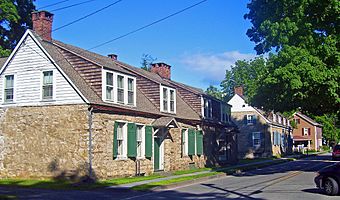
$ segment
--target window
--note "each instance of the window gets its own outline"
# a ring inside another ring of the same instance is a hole
[[[168,110],[168,97],[167,94],[168,96],[167,88],[163,88],[163,110],[166,111]]]
[[[136,135],[137,139],[136,137],[137,145],[137,157],[139,158],[143,158],[144,156],[144,147],[143,149],[144,141],[144,136],[143,138],[144,132],[144,126],[140,125],[137,125],[137,130],[136,128],[137,133]]]
[[[247,124],[256,124],[256,115],[247,115]]]
[[[118,75],[117,78],[117,102],[120,103],[124,103],[124,77],[120,75]]]
[[[261,133],[259,132],[254,132],[252,133],[253,135],[252,134],[253,142],[253,147],[257,148],[261,146]]]
[[[280,116],[278,116],[278,123],[281,124],[282,122],[282,117]]]
[[[204,118],[206,118],[211,119],[212,117],[212,103],[210,99],[203,98],[203,114]]]
[[[176,90],[168,87],[162,86],[161,87],[161,97],[160,95],[161,103],[161,111],[164,112],[176,113]]]
[[[296,124],[300,124],[300,119],[294,119],[294,120]]]
[[[106,73],[106,100],[113,100],[114,94],[113,95],[114,90],[113,85],[113,73],[107,72]]]
[[[134,105],[134,79],[130,78],[128,78],[128,104],[130,105]]]
[[[42,94],[42,99],[53,99],[53,71],[44,71],[43,73],[43,77]]]
[[[125,155],[124,150],[124,134],[125,136],[124,131],[125,133],[124,129],[125,123],[118,123],[117,132],[117,147],[118,145],[117,151],[117,155],[119,156],[123,156]]]
[[[174,112],[175,108],[174,109],[175,103],[175,97],[174,90],[170,90],[170,112]]]
[[[273,122],[276,122],[277,121],[277,117],[274,113],[273,115]]]
[[[283,125],[286,125],[286,118],[283,118]]]
[[[188,129],[182,129],[182,141],[181,139],[182,143],[182,156],[188,155]]]
[[[6,75],[5,78],[4,96],[4,102],[13,102],[14,100],[14,75]]]
[[[105,70],[103,70],[102,77],[103,75],[102,90],[102,98],[104,101],[108,101],[111,103],[117,103],[131,106],[135,106],[136,104],[136,81],[135,77],[130,76],[111,71]]]
[[[308,128],[303,128],[303,136],[305,136],[309,135],[310,131],[310,129]]]

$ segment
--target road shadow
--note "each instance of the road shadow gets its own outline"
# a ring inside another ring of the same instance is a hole
[[[310,193],[317,194],[323,194],[322,190],[321,190],[317,188],[313,188],[309,189],[305,189],[300,191]]]

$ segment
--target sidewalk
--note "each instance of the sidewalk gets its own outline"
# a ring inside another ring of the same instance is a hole
[[[262,161],[254,162],[243,164],[238,164],[230,166],[231,167],[220,168],[212,170],[203,171],[180,175],[174,175],[166,177],[149,180],[148,180],[137,182],[127,184],[110,186],[106,188],[125,189],[129,189],[136,186],[152,183],[161,181],[174,179],[177,178],[191,176],[195,175],[204,174],[212,172],[226,171],[228,170],[246,167],[260,165],[258,164],[275,163],[282,162],[282,160],[287,160],[290,158],[279,158],[281,159],[271,160],[266,160]]]

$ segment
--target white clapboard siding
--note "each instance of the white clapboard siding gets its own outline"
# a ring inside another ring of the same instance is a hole
[[[67,81],[53,64],[49,60],[44,53],[35,42],[28,34],[25,42],[19,47],[17,52],[7,67],[0,76],[0,106],[18,106],[41,105],[50,105],[75,104],[84,103],[84,101],[72,86]],[[42,80],[42,72],[46,70],[53,70],[55,95],[55,99],[52,101],[42,101],[42,88],[41,84]],[[8,104],[4,103],[4,76],[14,74],[15,78],[15,90],[14,104]]]
[[[232,107],[231,108],[231,112],[242,112],[255,111],[255,109],[251,106],[246,103],[244,99],[239,96],[240,95],[235,94],[228,102]]]

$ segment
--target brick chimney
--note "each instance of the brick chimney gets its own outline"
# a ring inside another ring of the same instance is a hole
[[[116,61],[118,57],[118,55],[114,54],[108,54],[108,57],[112,59],[114,61]]]
[[[162,78],[169,79],[170,81],[171,77],[171,66],[165,63],[155,63],[151,65],[151,72],[155,73],[162,77]]]
[[[51,41],[52,39],[52,34],[51,36],[53,19],[53,14],[46,11],[35,11],[37,12],[32,12],[32,14],[33,30],[44,40]]]
[[[234,93],[239,95],[239,96],[243,97],[243,87],[241,86],[238,86],[234,87]]]

